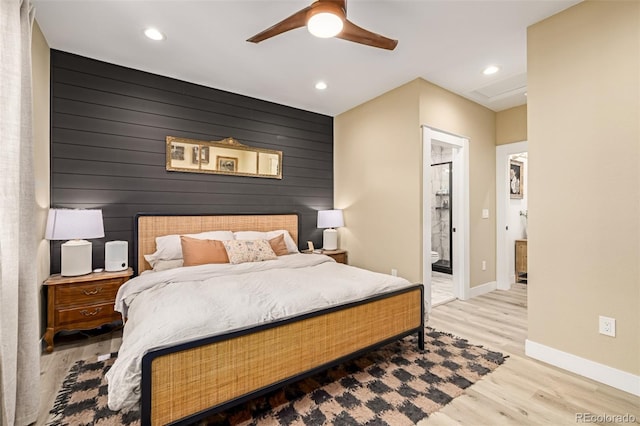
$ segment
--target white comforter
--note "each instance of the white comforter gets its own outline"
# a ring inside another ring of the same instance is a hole
[[[116,300],[116,310],[129,317],[124,328],[123,341],[116,362],[106,375],[108,382],[108,405],[111,410],[128,409],[140,400],[141,361],[144,353],[153,348],[226,332],[232,330],[355,300],[405,287],[411,285],[407,280],[336,263],[327,255],[295,254],[268,261],[235,265],[214,264],[180,268],[161,272],[146,273],[129,281],[120,288]]]

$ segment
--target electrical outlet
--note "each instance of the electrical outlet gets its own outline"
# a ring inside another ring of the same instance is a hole
[[[482,262],[482,270],[485,271],[486,271],[487,265],[486,266],[486,262],[484,259]]]
[[[391,275],[393,276],[397,276],[397,269],[391,269]]]
[[[613,318],[603,316],[599,316],[599,333],[608,336],[615,337],[616,333],[616,320]]]

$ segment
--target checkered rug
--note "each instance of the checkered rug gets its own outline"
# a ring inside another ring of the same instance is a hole
[[[339,425],[363,425],[390,426],[413,425],[435,412],[458,396],[468,387],[503,363],[506,358],[500,353],[491,351],[445,333],[427,329],[424,352],[418,350],[415,336],[407,337],[361,357],[333,368],[201,421],[198,425],[303,425],[314,426],[326,424]],[[106,407],[107,389],[104,374],[113,363],[114,357],[106,361],[78,361],[71,369],[56,400],[47,424],[51,426],[74,425],[139,425],[139,412],[120,413],[111,411]]]

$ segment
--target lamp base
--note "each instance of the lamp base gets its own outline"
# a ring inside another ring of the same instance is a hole
[[[338,247],[337,243],[338,237],[338,231],[332,228],[328,228],[323,231],[323,250],[336,250]]]
[[[92,243],[85,240],[71,240],[61,245],[61,276],[75,276],[84,275],[92,272]]]

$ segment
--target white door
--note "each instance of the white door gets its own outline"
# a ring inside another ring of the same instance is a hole
[[[423,235],[423,282],[425,286],[425,295],[427,312],[431,312],[431,202],[430,189],[431,149],[432,145],[441,145],[453,148],[453,164],[452,168],[453,178],[451,194],[452,194],[452,224],[454,231],[452,236],[453,242],[452,258],[454,295],[461,299],[467,299],[469,290],[469,192],[469,182],[468,139],[426,126],[422,126],[423,130]]]

